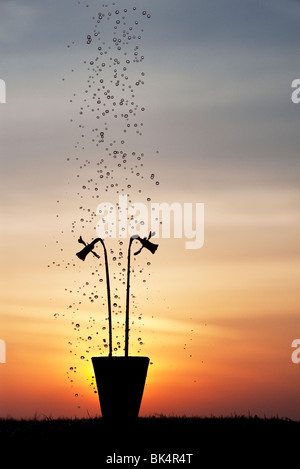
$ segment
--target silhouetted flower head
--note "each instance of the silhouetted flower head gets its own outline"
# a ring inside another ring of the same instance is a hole
[[[158,245],[153,243],[149,241],[151,237],[155,234],[150,232],[148,238],[141,238],[137,235],[133,236],[132,238],[139,240],[141,242],[142,246],[138,251],[134,253],[134,255],[138,255],[142,250],[144,248],[148,249],[153,255],[156,251],[158,247]]]

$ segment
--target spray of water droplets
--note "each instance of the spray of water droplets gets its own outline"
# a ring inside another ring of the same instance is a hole
[[[146,77],[144,66],[143,38],[144,28],[148,26],[151,16],[149,12],[135,6],[124,8],[126,2],[102,4],[100,11],[91,17],[91,29],[87,33],[83,44],[70,43],[68,49],[85,48],[85,58],[78,68],[83,69],[85,82],[79,89],[75,87],[69,97],[71,109],[71,121],[76,137],[72,154],[67,156],[66,161],[73,178],[69,183],[70,187],[77,187],[71,198],[78,202],[75,216],[70,227],[73,253],[72,258],[64,257],[59,262],[53,262],[52,266],[68,268],[80,273],[81,283],[74,288],[65,290],[73,297],[79,299],[68,306],[65,316],[72,326],[73,338],[69,341],[70,353],[78,362],[89,361],[94,353],[108,355],[107,304],[103,252],[96,246],[101,259],[90,258],[81,265],[74,254],[83,247],[76,243],[80,235],[88,243],[96,237],[96,228],[99,216],[96,211],[98,204],[108,202],[118,205],[118,195],[127,195],[129,205],[137,200],[149,205],[160,183],[154,170],[159,152],[143,142],[143,120],[147,110],[144,88]],[[113,351],[116,355],[124,353],[124,333],[127,249],[128,239],[109,239],[105,241],[109,257],[111,276],[113,327]],[[137,329],[132,346],[135,353],[140,353],[143,342],[142,335],[143,313],[134,293],[134,286],[142,285],[147,296],[147,279],[150,274],[150,263],[147,256],[139,256],[143,259],[135,259],[132,270],[133,282],[131,297],[131,328]],[[78,367],[74,364],[68,369],[68,377],[72,383]],[[68,86],[68,92],[74,87],[72,79],[63,77],[64,86]],[[76,76],[76,65],[71,67],[71,77]],[[65,232],[66,236],[70,245],[70,232]]]

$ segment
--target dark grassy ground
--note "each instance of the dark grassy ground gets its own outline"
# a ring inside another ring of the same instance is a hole
[[[251,467],[256,466],[270,468],[274,465],[286,468],[300,460],[300,422],[280,419],[262,419],[255,417],[207,418],[152,417],[140,418],[132,424],[119,422],[107,425],[102,419],[65,419],[23,420],[19,421],[7,419],[0,420],[0,456],[9,454],[13,461],[30,462],[32,466],[43,467],[51,462],[72,464],[99,467],[134,467],[133,463],[108,464],[108,457],[114,454],[121,456],[140,456],[140,461],[137,467],[178,466],[214,468],[230,464],[230,467]],[[159,464],[151,461],[151,454],[171,454],[172,456]],[[181,458],[181,462],[168,462],[173,460],[173,454],[193,454],[188,464],[188,457]]]

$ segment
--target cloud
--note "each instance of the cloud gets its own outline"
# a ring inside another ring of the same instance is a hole
[[[263,2],[259,0],[225,0],[201,0],[190,0],[183,4],[181,0],[167,1],[151,0],[153,19],[159,27],[159,33],[152,40],[176,45],[180,42],[193,42],[214,44],[218,43],[221,47],[225,44],[234,43],[244,44],[256,46],[262,43],[273,45],[280,43],[293,45],[294,40],[299,38],[299,25],[300,13],[299,6],[293,2],[278,0]]]
[[[26,3],[14,0],[6,1],[1,3],[0,36],[1,46],[4,51],[6,47],[11,47],[16,44],[20,44],[22,39],[25,37],[27,32],[32,30],[38,18],[38,12],[34,5],[27,1]]]

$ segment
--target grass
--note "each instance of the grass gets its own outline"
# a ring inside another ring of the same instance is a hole
[[[247,416],[219,417],[177,417],[154,416],[139,418],[135,423],[119,422],[107,424],[100,418],[78,419],[53,419],[49,418],[26,420],[0,419],[0,453],[9,448],[20,448],[23,462],[26,454],[30,457],[38,449],[47,454],[47,459],[56,455],[61,460],[65,456],[68,463],[73,456],[76,463],[88,453],[90,462],[97,461],[97,467],[116,467],[106,463],[107,456],[115,453],[121,455],[142,455],[146,460],[151,453],[168,454],[194,454],[192,463],[187,466],[204,467],[202,462],[206,461],[205,467],[214,467],[227,461],[234,467],[235,463],[242,467],[240,455],[254,463],[259,458],[260,463],[265,462],[268,469],[272,461],[278,463],[280,458],[284,458],[284,467],[286,467],[287,460],[293,456],[293,450],[298,450],[300,438],[300,422],[287,419],[273,418],[262,418]],[[151,464],[147,461],[139,464],[139,467],[154,467],[163,465],[168,467],[171,463]]]

